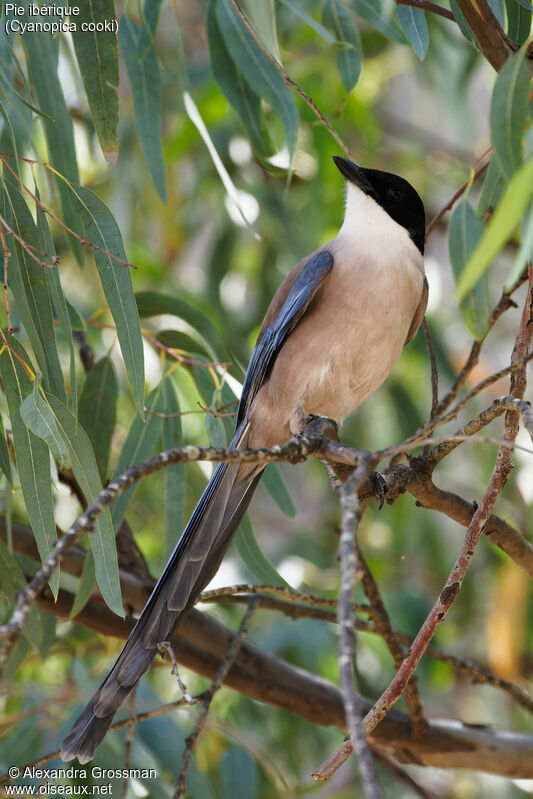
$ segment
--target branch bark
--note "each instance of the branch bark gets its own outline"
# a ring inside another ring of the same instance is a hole
[[[457,0],[458,5],[475,35],[477,42],[482,53],[495,70],[499,71],[508,59],[518,48],[506,35],[492,11],[487,0]]]

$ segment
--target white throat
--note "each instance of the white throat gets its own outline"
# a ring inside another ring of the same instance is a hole
[[[406,229],[391,218],[387,212],[374,200],[353,184],[348,182],[347,186],[345,216],[339,235],[343,237],[371,239],[374,244],[385,239],[396,239],[398,243],[402,241],[405,246],[408,242],[416,249]]]

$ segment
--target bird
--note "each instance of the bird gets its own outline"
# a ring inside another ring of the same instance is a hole
[[[256,448],[277,445],[302,432],[308,417],[318,414],[340,422],[374,393],[390,373],[405,344],[413,338],[423,318],[428,300],[428,285],[424,269],[425,206],[410,182],[395,174],[361,166],[345,157],[332,157],[346,184],[345,217],[336,238],[303,258],[283,280],[266,313],[245,375],[231,448]],[[64,762],[77,758],[81,765],[90,761],[110,726],[114,716],[153,661],[161,643],[168,640],[217,571],[266,466],[258,463],[219,463],[212,476],[114,666],[73,725],[60,750]]]

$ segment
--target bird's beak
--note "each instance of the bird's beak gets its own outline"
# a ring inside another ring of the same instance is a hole
[[[374,189],[365,174],[367,170],[346,158],[338,156],[333,156],[333,159],[337,167],[345,179],[359,187],[364,192],[367,194],[374,194]]]

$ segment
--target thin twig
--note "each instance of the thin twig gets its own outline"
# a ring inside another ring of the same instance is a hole
[[[158,644],[158,648],[163,658],[166,654],[169,658],[172,664],[171,673],[174,677],[185,701],[187,704],[192,705],[196,703],[196,700],[189,694],[186,686],[181,679],[175,654],[171,644],[169,641],[165,641]]]
[[[405,5],[423,9],[436,14],[454,22],[456,20],[452,12],[437,5],[427,0],[395,0],[397,5]]]
[[[203,707],[194,729],[185,741],[185,747],[182,757],[182,762],[174,799],[179,799],[185,794],[187,775],[191,760],[192,752],[197,740],[205,725],[209,711],[210,705],[215,694],[220,688],[239,652],[242,643],[247,633],[257,605],[257,601],[252,601],[245,612],[239,628],[236,634],[227,650],[226,654],[219,667],[209,689],[204,693]]]
[[[361,723],[362,708],[356,684],[354,669],[355,645],[355,628],[352,610],[352,596],[358,571],[356,539],[360,513],[358,498],[358,488],[368,477],[373,467],[371,454],[369,452],[366,457],[362,457],[359,465],[339,489],[342,513],[342,528],[339,547],[341,567],[341,584],[339,592],[338,618],[340,631],[339,652],[339,673],[350,739],[359,764],[363,790],[364,799],[379,799],[382,794],[373,765],[370,750]]]

